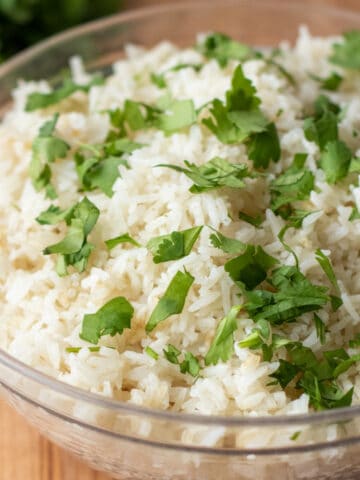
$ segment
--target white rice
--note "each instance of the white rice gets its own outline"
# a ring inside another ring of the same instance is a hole
[[[162,351],[169,343],[200,356],[206,355],[218,323],[238,300],[238,290],[223,269],[226,256],[209,243],[209,230],[204,228],[190,255],[180,260],[155,265],[148,249],[119,245],[109,253],[103,241],[128,231],[143,246],[152,237],[200,225],[208,225],[244,242],[258,244],[284,264],[293,264],[293,259],[276,238],[285,221],[267,209],[265,222],[259,230],[242,221],[235,221],[238,211],[250,205],[253,213],[265,209],[269,199],[263,178],[252,180],[246,189],[230,192],[227,188],[195,196],[188,191],[192,183],[184,174],[165,168],[151,168],[161,162],[182,166],[185,159],[199,165],[219,155],[233,162],[249,162],[243,145],[225,146],[199,122],[183,132],[167,136],[155,129],[134,134],[134,140],[147,145],[129,155],[130,170],[121,167],[121,177],[116,182],[111,200],[100,191],[88,192],[87,196],[100,210],[100,217],[90,237],[96,248],[84,273],[76,273],[60,278],[55,271],[55,256],[43,256],[42,249],[64,237],[64,226],[40,226],[34,218],[50,205],[43,194],[35,192],[28,174],[32,143],[41,125],[55,113],[59,111],[58,134],[76,149],[80,143],[103,142],[109,130],[108,116],[102,111],[122,106],[127,98],[152,104],[164,93],[150,82],[149,72],[161,72],[178,63],[200,63],[204,58],[193,49],[181,50],[167,42],[148,50],[129,45],[126,59],[116,62],[113,74],[103,86],[93,87],[89,94],[77,93],[57,105],[30,113],[23,112],[29,92],[46,92],[51,89],[46,82],[20,82],[14,92],[14,104],[0,126],[0,304],[1,308],[0,347],[24,362],[66,383],[120,400],[151,407],[176,411],[228,415],[265,415],[307,413],[310,409],[307,394],[293,400],[278,385],[268,386],[270,374],[278,368],[278,361],[263,362],[260,353],[239,347],[238,343],[255,324],[243,313],[235,339],[235,355],[228,362],[204,368],[196,381],[163,358]],[[342,291],[343,306],[335,313],[327,306],[319,313],[328,330],[326,349],[342,347],[359,332],[360,284],[359,221],[348,222],[351,201],[360,207],[360,186],[327,185],[322,171],[317,169],[318,147],[305,139],[302,127],[303,109],[309,109],[319,93],[319,84],[308,77],[308,71],[323,77],[335,69],[327,62],[333,39],[312,38],[303,28],[294,49],[284,43],[283,64],[296,79],[298,87],[294,89],[276,70],[266,68],[260,59],[244,62],[244,72],[257,89],[266,117],[276,122],[281,141],[282,161],[270,166],[268,171],[278,174],[291,163],[294,153],[308,152],[308,165],[316,176],[316,189],[311,194],[308,208],[319,212],[308,217],[300,231],[290,230],[285,239],[297,252],[301,271],[314,283],[327,284],[323,273],[314,256],[314,250],[321,248],[330,256]],[[67,347],[89,345],[78,337],[84,313],[93,313],[112,297],[124,295],[135,308],[132,329],[114,337],[101,337],[99,353],[84,348],[77,354],[66,352]],[[172,96],[178,99],[193,99],[197,108],[216,97],[223,99],[236,64],[232,62],[223,70],[213,59],[199,72],[189,69],[168,73],[167,80]],[[173,316],[161,324],[148,336],[145,332],[145,323],[176,272],[185,267],[195,278],[182,314]],[[347,106],[347,113],[340,126],[341,137],[354,149],[359,145],[351,133],[360,127],[359,100],[360,86],[356,79],[349,78],[344,89],[329,96],[341,106]],[[68,159],[57,161],[53,167],[54,183],[59,194],[59,205],[65,208],[79,200],[77,177],[70,153]],[[322,350],[313,323],[307,315],[287,328],[288,336],[317,351]],[[340,386],[354,385],[353,403],[360,403],[360,368],[359,364],[340,377]],[[74,80],[83,83],[89,79],[79,58],[70,61]],[[143,351],[147,345],[161,355],[157,362]]]

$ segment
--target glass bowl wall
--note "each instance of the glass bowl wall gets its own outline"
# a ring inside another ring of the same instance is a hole
[[[24,365],[0,350],[0,394],[50,439],[82,458],[89,464],[120,479],[144,480],[148,479],[191,480],[249,480],[255,478],[259,480],[331,479],[352,480],[360,478],[360,407],[351,408],[294,417],[240,418],[210,417],[198,415],[182,415],[148,409],[113,401],[58,382]],[[52,38],[17,56],[0,67],[0,113],[4,113],[11,105],[11,92],[18,79],[47,79],[56,84],[71,55],[81,55],[89,71],[101,70],[109,72],[111,63],[122,56],[124,45],[129,42],[151,47],[165,38],[181,46],[192,45],[198,32],[221,31],[241,41],[258,46],[274,46],[283,40],[294,41],[300,25],[306,24],[312,33],[323,36],[338,34],[346,30],[360,28],[360,14],[295,2],[250,0],[210,1],[176,4],[120,15],[83,26]]]

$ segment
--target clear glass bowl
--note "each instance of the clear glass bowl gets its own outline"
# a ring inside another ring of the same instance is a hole
[[[360,479],[360,406],[292,417],[215,417],[180,414],[147,409],[95,395],[62,383],[32,369],[0,350],[0,394],[42,432],[55,442],[83,459],[95,468],[110,473],[114,478],[135,480],[158,479],[217,480],[221,478],[243,480],[255,478],[259,480],[330,479]],[[241,41],[258,46],[273,46],[283,39],[294,41],[300,24],[308,25],[312,33],[327,36],[360,27],[360,15],[352,12],[290,2],[218,0],[166,6],[120,15],[83,26],[52,38],[17,56],[0,67],[0,113],[6,111],[11,103],[11,91],[17,79],[47,79],[56,83],[71,54],[80,54],[89,70],[106,70],[122,53],[124,44],[129,42],[150,46],[166,38],[180,45],[192,45],[197,32],[213,30],[224,32]]]

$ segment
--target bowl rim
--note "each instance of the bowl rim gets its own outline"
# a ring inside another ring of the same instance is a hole
[[[103,396],[63,382],[40,371],[15,358],[0,347],[0,364],[36,383],[64,395],[104,408],[117,412],[132,414],[174,422],[207,426],[241,427],[263,427],[307,425],[348,420],[360,414],[360,405],[310,413],[252,417],[248,416],[210,415],[198,413],[187,413],[142,406]],[[161,5],[151,6],[137,9],[112,15],[71,28],[50,37],[22,51],[0,65],[0,79],[25,64],[35,56],[45,53],[50,48],[83,35],[97,32],[109,27],[165,13],[208,8],[213,8],[219,5],[219,0],[200,0],[195,3],[183,1]],[[323,13],[333,16],[358,17],[360,24],[360,13],[349,8],[338,7],[321,4],[311,5],[312,12]],[[296,0],[290,3],[280,0],[257,0],[255,5],[296,12],[304,9],[304,5],[300,0]],[[10,390],[24,399],[58,415],[59,413],[34,400],[11,388],[1,379],[0,383]],[[221,4],[227,6],[253,4],[253,0],[222,0]],[[60,415],[79,424],[94,428],[94,426],[67,416]],[[304,447],[294,446],[285,451],[295,451]],[[110,433],[108,429],[95,427],[103,432]],[[237,452],[245,451],[238,448]],[[333,442],[326,443],[327,447]],[[222,452],[227,449],[219,448]],[[279,453],[279,446],[275,449]]]

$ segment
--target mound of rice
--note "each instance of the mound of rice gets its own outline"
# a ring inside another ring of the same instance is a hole
[[[42,124],[56,112],[60,113],[56,132],[75,150],[81,143],[103,143],[111,126],[105,110],[121,107],[127,98],[153,104],[165,93],[150,81],[150,72],[161,72],[177,64],[204,62],[204,57],[194,49],[179,50],[176,46],[165,42],[150,50],[128,45],[125,59],[115,63],[112,74],[102,86],[93,86],[88,94],[78,92],[56,105],[30,113],[23,111],[27,96],[32,92],[49,92],[48,82],[20,82],[14,92],[14,104],[0,125],[0,328],[0,346],[18,359],[66,383],[119,400],[156,408],[205,414],[258,415],[305,413],[310,410],[308,396],[289,397],[279,385],[268,386],[270,374],[278,368],[278,361],[264,362],[259,352],[239,347],[238,343],[255,325],[242,313],[234,339],[235,353],[229,361],[205,367],[196,380],[163,357],[162,352],[169,343],[203,358],[208,350],[219,322],[239,300],[239,291],[223,268],[227,256],[209,242],[210,229],[204,228],[189,256],[171,262],[156,264],[147,248],[121,244],[109,252],[103,241],[128,231],[143,246],[153,237],[199,225],[209,225],[227,235],[247,243],[259,244],[284,265],[294,265],[294,259],[277,238],[285,221],[269,209],[268,182],[290,165],[296,152],[308,153],[307,166],[314,174],[316,187],[311,193],[308,209],[316,212],[306,218],[300,230],[289,230],[286,239],[298,256],[300,270],[314,283],[324,285],[324,274],[313,254],[318,247],[330,256],[340,286],[343,305],[334,313],[328,305],[320,312],[328,333],[327,349],[344,347],[360,330],[360,262],[359,247],[360,221],[348,221],[354,203],[360,210],[360,189],[345,182],[331,186],[325,181],[324,172],[317,167],[318,145],[305,139],[303,128],[303,112],[311,108],[320,91],[319,83],[308,76],[309,72],[324,78],[335,68],[327,62],[333,39],[314,38],[303,28],[294,48],[284,44],[281,62],[297,81],[295,89],[277,70],[267,68],[260,58],[243,63],[244,73],[253,83],[262,102],[261,108],[278,129],[282,153],[280,162],[271,164],[268,170],[273,176],[255,178],[242,190],[219,189],[196,196],[188,191],[193,182],[186,176],[168,168],[152,168],[163,163],[184,166],[184,159],[199,165],[219,155],[233,163],[250,163],[244,145],[223,145],[200,121],[181,132],[168,136],[156,129],[136,132],[132,139],[146,145],[129,155],[130,170],[122,167],[111,199],[97,189],[86,195],[100,209],[100,217],[89,239],[96,246],[85,272],[59,277],[55,270],[56,256],[41,253],[45,247],[64,237],[65,225],[40,226],[34,218],[49,207],[49,200],[33,188],[28,172],[32,143]],[[167,73],[168,88],[175,99],[193,99],[196,108],[215,98],[223,99],[237,63],[232,61],[223,69],[212,59],[198,72],[188,68]],[[88,346],[79,336],[83,314],[95,312],[114,296],[125,296],[135,309],[131,327],[121,335],[101,337],[98,353],[83,347],[78,353],[69,353],[65,348]],[[145,323],[176,272],[185,268],[195,279],[182,313],[165,320],[148,336],[145,331]],[[341,91],[328,93],[331,99],[347,110],[340,124],[340,136],[354,152],[360,142],[352,133],[360,128],[360,83],[349,75]],[[81,199],[73,161],[70,154],[52,165],[54,182],[62,208],[70,206]],[[284,329],[287,335],[318,352],[322,350],[311,315],[307,313]],[[344,391],[354,386],[353,403],[360,402],[360,365],[355,365],[338,379]],[[240,209],[252,214],[266,212],[261,230],[237,218]],[[72,58],[71,65],[73,78],[78,83],[87,83],[90,77],[84,70],[80,59]],[[149,346],[161,356],[156,361],[143,350]]]

